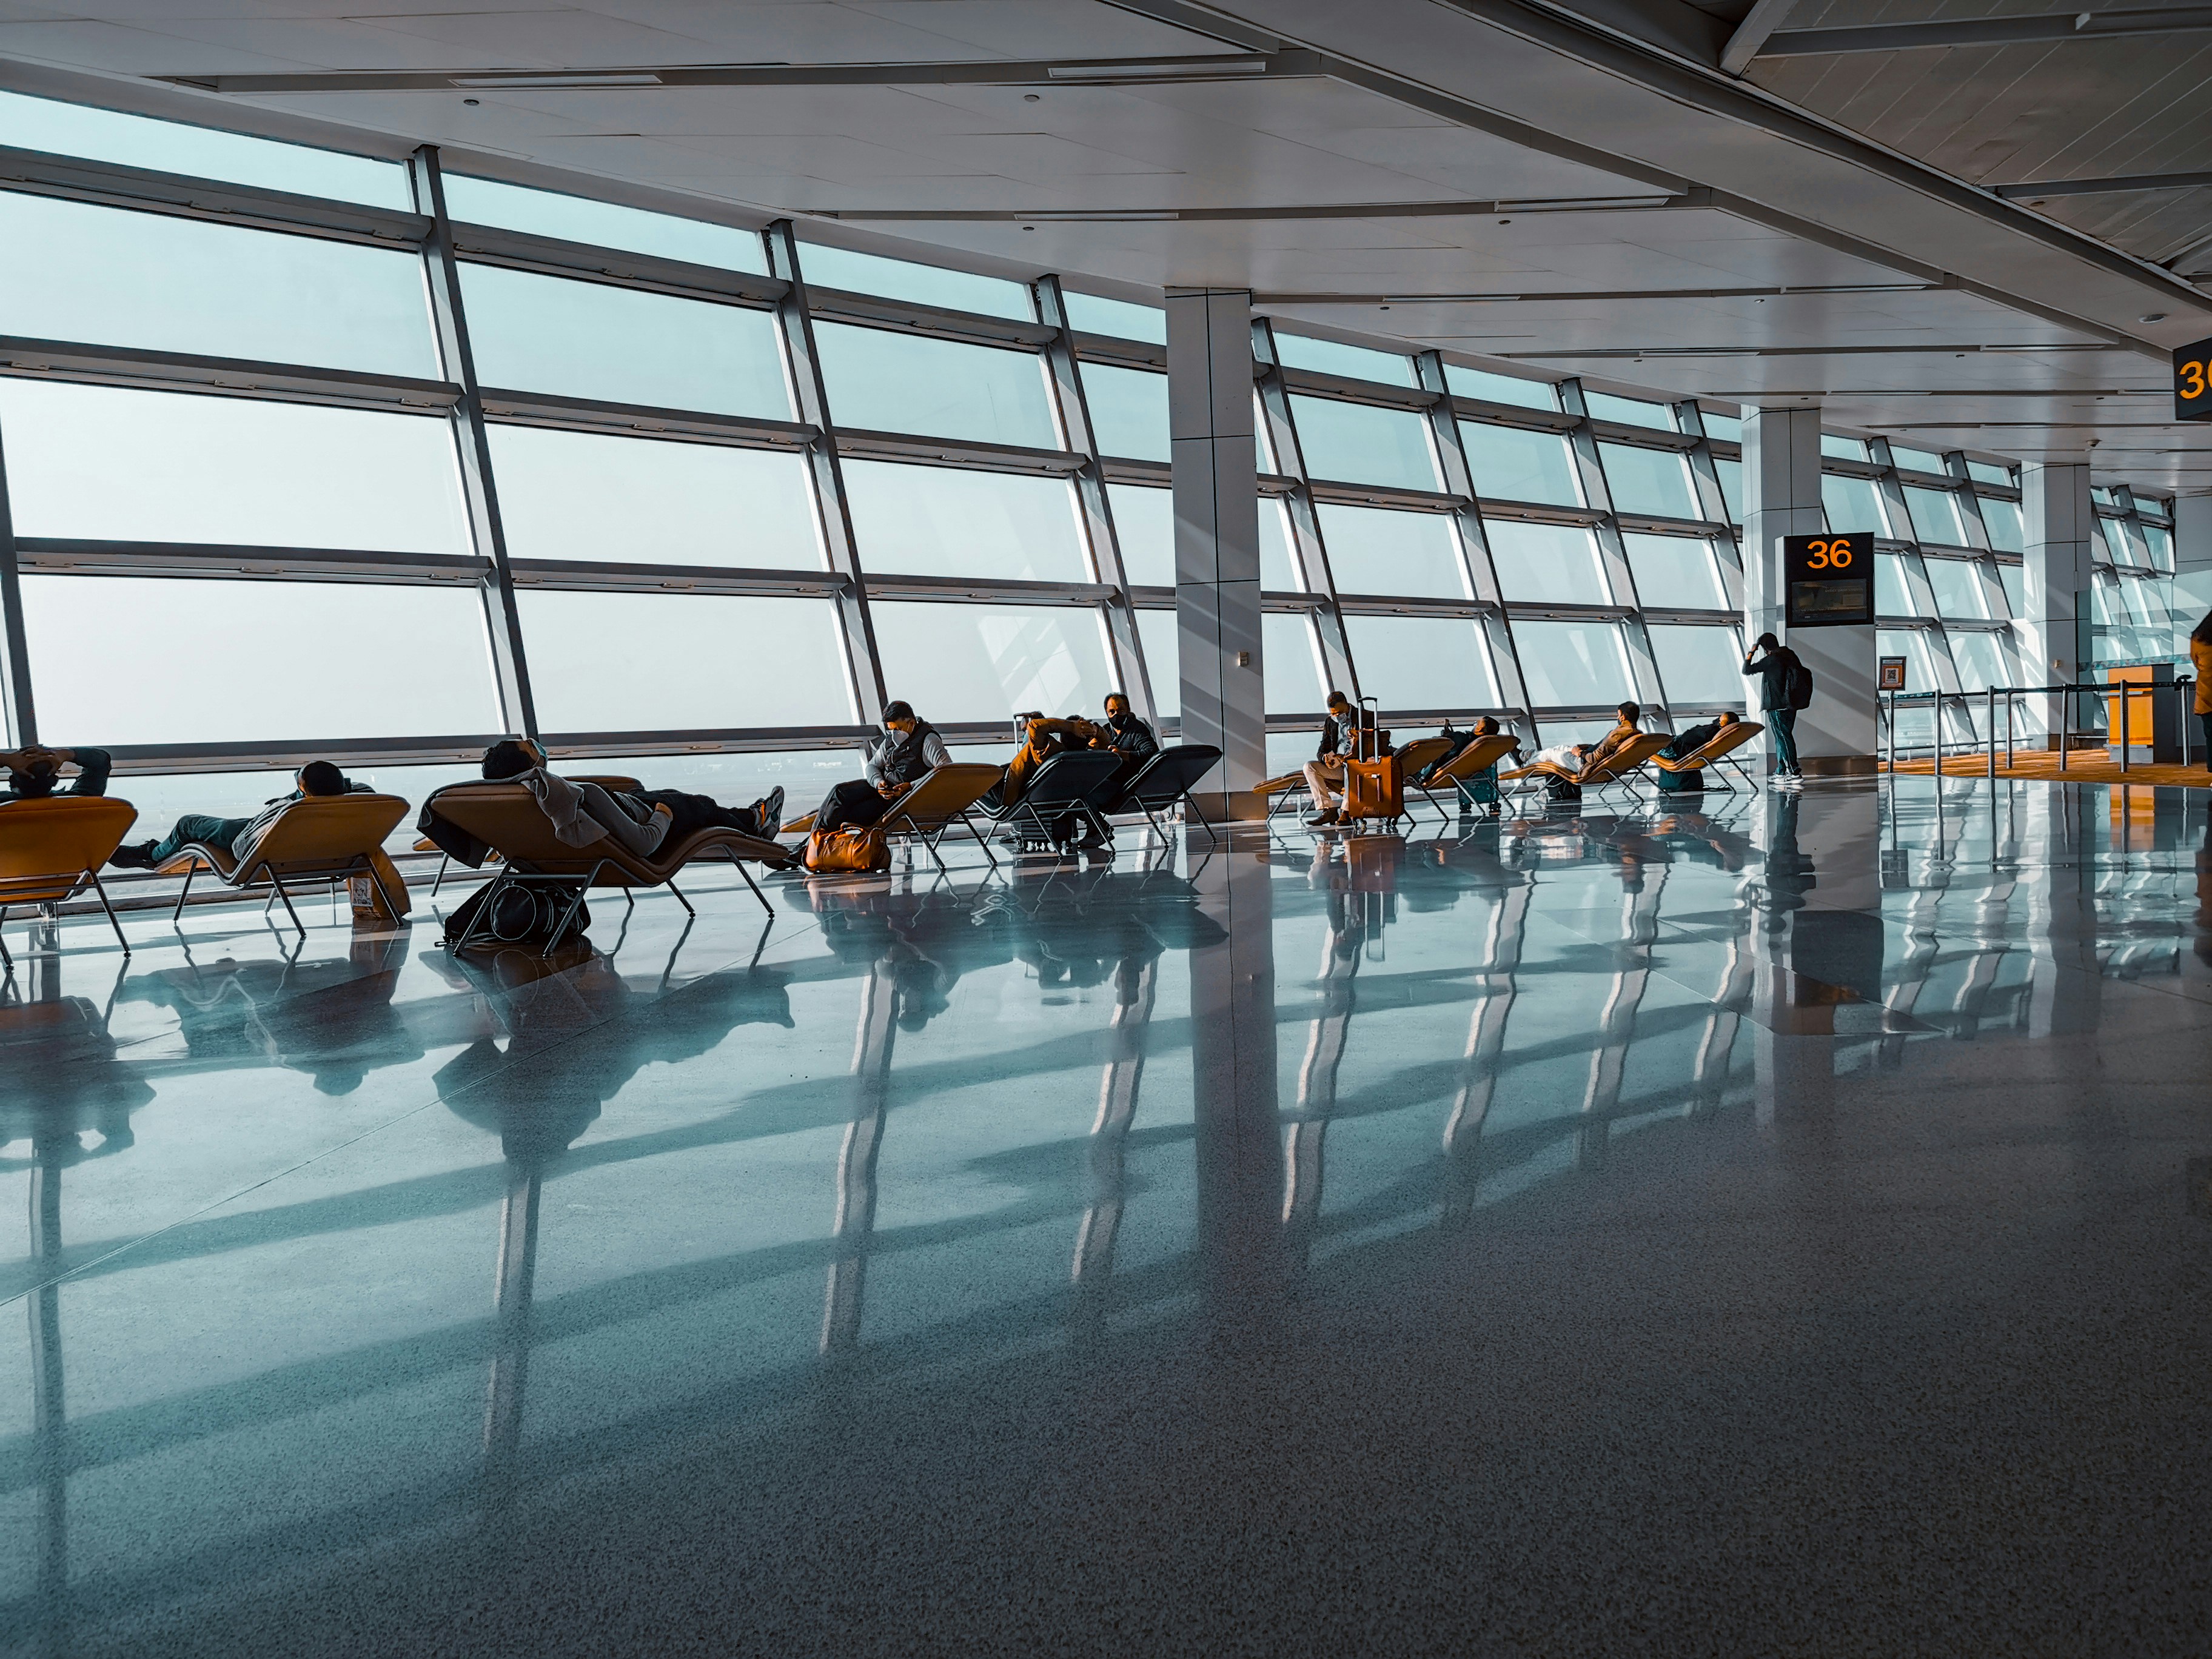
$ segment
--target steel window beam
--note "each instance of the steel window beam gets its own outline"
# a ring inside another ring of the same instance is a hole
[[[1592,507],[1571,507],[1551,503],[1519,501],[1486,496],[1480,501],[1480,512],[1486,518],[1514,520],[1519,521],[1595,527],[1608,516],[1603,509]]]
[[[1723,73],[1741,76],[1796,5],[1797,0],[1756,0],[1724,44],[1717,61]]]
[[[713,595],[841,599],[848,586],[844,579],[828,573],[805,570],[521,559],[510,562],[513,578],[519,587],[566,591],[668,592]]]
[[[1694,398],[1675,404],[1676,419],[1684,431],[1693,435],[1697,442],[1687,457],[1698,503],[1707,521],[1718,528],[1708,538],[1731,614],[1740,618],[1744,597],[1744,578],[1741,550],[1717,475],[1716,446],[1705,429],[1705,413]],[[1734,459],[1740,459],[1741,445],[1729,445]]]
[[[485,577],[489,562],[477,556],[355,550],[39,537],[16,538],[18,565],[44,574],[175,575],[214,578],[379,583],[387,585],[446,585],[478,582]]]
[[[0,433],[0,726],[11,749],[35,744],[38,739],[35,705],[18,569],[19,544],[13,529],[3,433]]]
[[[1445,363],[1440,353],[1433,349],[1418,355],[1413,362],[1419,383],[1433,396],[1424,415],[1440,479],[1455,504],[1452,510],[1463,580],[1480,606],[1489,669],[1495,690],[1509,705],[1525,713],[1529,700],[1516,643],[1504,614],[1503,593],[1452,398],[1449,392]]]
[[[1079,360],[1114,366],[1152,370],[1164,374],[1167,372],[1165,346],[1115,337],[1078,332],[1074,335]]]
[[[1146,659],[1129,599],[1127,573],[1119,544],[1065,301],[1056,276],[1046,275],[1031,286],[1032,302],[1042,322],[1053,331],[1042,354],[1048,386],[1064,443],[1085,460],[1073,477],[1081,532],[1096,580],[1111,592],[1100,611],[1114,683],[1127,696],[1137,716],[1150,722],[1158,717]]]
[[[487,568],[480,584],[493,670],[503,720],[515,734],[535,738],[538,731],[515,589],[511,577],[484,418],[436,148],[427,144],[416,151],[408,167],[416,208],[433,222],[422,255],[441,362],[460,392],[449,413],[459,465],[459,477],[472,543]]]
[[[1423,413],[1435,404],[1441,394],[1417,386],[1395,386],[1378,382],[1285,367],[1279,371],[1284,385],[1294,394]]]
[[[258,770],[298,766],[319,757],[340,764],[463,764],[477,763],[484,749],[507,733],[338,738],[210,744],[124,744],[109,746],[118,775]]]
[[[817,434],[806,447],[818,532],[828,569],[845,583],[838,596],[838,623],[854,710],[866,725],[878,727],[888,697],[869,611],[867,591],[840,464],[840,436],[832,422],[795,234],[791,220],[781,218],[767,228],[763,238],[771,273],[788,285],[775,312],[793,410]]]
[[[976,471],[1046,476],[1072,476],[1081,471],[1086,458],[1074,453],[972,441],[950,440],[839,427],[835,431],[835,446],[838,455]]]
[[[1703,538],[1732,535],[1732,527],[1725,520],[1684,520],[1644,514],[1615,513],[1615,521],[1624,532]]]
[[[1672,190],[1656,188],[1594,197],[1481,199],[1391,200],[1340,203],[1096,209],[982,209],[963,208],[859,209],[823,210],[819,216],[852,222],[1069,223],[1233,222],[1486,217],[1497,215],[1669,211],[1713,206],[1711,192],[1699,189]]]
[[[2041,199],[2084,194],[2133,193],[2193,189],[2212,185],[2212,172],[2201,171],[2069,179],[2033,181],[1990,186],[1997,196],[2008,199],[2030,201],[2032,205],[2039,204]]]
[[[1091,608],[1112,604],[1119,599],[1121,589],[1103,584],[1068,585],[1032,581],[981,581],[971,577],[899,575],[870,577],[869,592],[872,599]]]
[[[465,264],[491,265],[755,309],[771,309],[783,296],[787,285],[774,278],[721,267],[563,240],[504,228],[457,221],[452,228],[454,250]]]
[[[1577,418],[1565,413],[1487,401],[1455,394],[1451,401],[1455,417],[1481,423],[1559,433],[1571,431],[1578,423]]]
[[[442,412],[454,407],[462,388],[453,382],[198,355],[0,336],[0,374],[159,390],[186,391],[364,409]]]
[[[1559,383],[1559,396],[1565,412],[1583,418],[1568,436],[1586,501],[1601,515],[1591,526],[1609,592],[1629,611],[1622,629],[1627,647],[1635,702],[1665,712],[1665,696],[1649,635],[1640,617],[1641,603],[1616,514],[1579,380],[1569,379]]]
[[[1311,479],[1304,486],[1316,501],[1335,504],[1364,506],[1434,514],[1452,514],[1469,506],[1472,497],[1445,492],[1334,480]]]
[[[1368,293],[1345,291],[1285,292],[1255,295],[1255,303],[1289,307],[1346,306],[1363,309],[1398,306],[1570,303],[1599,301],[1687,299],[1771,298],[1790,296],[1935,292],[1957,286],[1948,280],[1762,286],[1671,287],[1653,289],[1499,291],[1378,291]]]
[[[425,216],[237,184],[11,147],[0,147],[0,189],[137,210],[386,247],[419,248],[430,232]]]
[[[1052,343],[1056,334],[1039,324],[844,290],[813,287],[809,289],[809,306],[815,319],[910,333],[988,347],[1011,347],[1036,351]]]
[[[1758,55],[1769,58],[1851,54],[1952,47],[1998,47],[2013,45],[2212,31],[2212,6],[2184,6],[2097,12],[2081,11],[2027,16],[1948,19],[1865,26],[1778,31],[1768,38]]]
[[[494,424],[520,425],[580,432],[661,438],[747,448],[802,452],[818,439],[818,428],[803,422],[624,404],[503,388],[482,388],[477,395],[486,419]]]
[[[1357,698],[1359,694],[1358,679],[1312,495],[1307,485],[1308,475],[1271,323],[1266,317],[1254,317],[1251,329],[1257,396],[1267,429],[1268,447],[1280,471],[1294,481],[1294,487],[1284,499],[1289,509],[1291,553],[1308,595],[1313,599],[1312,616],[1318,635],[1326,684]]]

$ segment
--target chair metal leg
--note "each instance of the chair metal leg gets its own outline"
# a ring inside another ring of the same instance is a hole
[[[669,891],[677,897],[689,915],[696,915],[696,911],[689,901],[676,886],[672,879],[664,884]]]
[[[404,883],[403,878],[401,896],[397,897],[390,892],[374,863],[364,856],[363,865],[376,890],[393,912],[394,921],[404,921],[408,915],[409,905],[404,902]]]
[[[598,876],[606,866],[605,860],[597,863],[580,885],[575,897],[539,955],[542,960],[550,958],[553,951],[567,937],[573,924]]]
[[[995,857],[988,838],[975,824],[969,811],[964,809],[960,816],[962,822],[979,847],[985,854],[988,866],[995,875],[998,868]]]
[[[430,896],[434,898],[438,895],[444,878],[450,866],[451,860],[450,855],[441,854],[441,863],[431,890]]]
[[[1180,798],[1188,814],[1194,817],[1208,835],[1210,846],[1218,847],[1220,839],[1214,828],[1195,800],[1189,790],[1186,788]]]
[[[96,872],[88,868],[85,872],[99,897],[117,938],[118,945],[126,957],[132,953],[115,913]]]
[[[9,906],[0,905],[0,966],[3,966],[12,973],[13,960],[4,944],[4,925]]]
[[[289,915],[300,935],[304,939],[307,930],[298,917],[289,894],[280,878],[276,877],[272,872],[270,878],[273,891],[272,897],[282,897]],[[264,912],[266,915],[268,907],[264,905]]]
[[[196,860],[187,869],[183,886],[173,912],[173,927],[179,923],[183,909],[187,901],[198,866]]]
[[[725,847],[726,855],[754,895],[772,918],[775,913],[773,906],[733,850]],[[673,883],[670,883],[671,891],[674,890]]]

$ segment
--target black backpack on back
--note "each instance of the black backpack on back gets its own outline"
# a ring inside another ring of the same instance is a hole
[[[1791,663],[1785,686],[1788,707],[1801,710],[1808,707],[1814,694],[1814,677],[1809,670],[1800,660]]]

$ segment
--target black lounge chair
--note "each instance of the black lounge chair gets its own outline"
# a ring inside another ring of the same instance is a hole
[[[1103,809],[1109,813],[1136,811],[1142,813],[1151,829],[1164,840],[1169,839],[1159,818],[1180,801],[1185,805],[1187,817],[1206,830],[1211,844],[1218,844],[1218,836],[1191,793],[1195,785],[1221,760],[1222,751],[1213,745],[1191,744],[1164,746],[1146,761]]]
[[[1012,830],[1023,842],[1054,842],[1054,828],[1059,820],[1072,815],[1088,821],[1108,842],[1112,838],[1112,829],[1100,810],[1100,803],[1115,787],[1124,757],[1108,750],[1067,750],[1048,758],[1030,774],[1020,799],[1010,806],[994,805],[987,796],[980,805],[990,820]]]

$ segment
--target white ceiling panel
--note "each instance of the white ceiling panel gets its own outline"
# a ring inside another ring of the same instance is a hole
[[[1134,53],[1181,56],[1234,52],[1236,48],[1212,36],[1186,31],[1090,0],[854,0],[852,9],[923,31],[955,39],[994,55],[1016,58],[1103,57]]]
[[[525,12],[439,12],[380,17],[367,27],[458,50],[474,62],[488,58],[516,67],[558,68],[694,64],[719,61],[721,48],[696,36],[644,26],[594,11],[571,8],[551,8]]]

